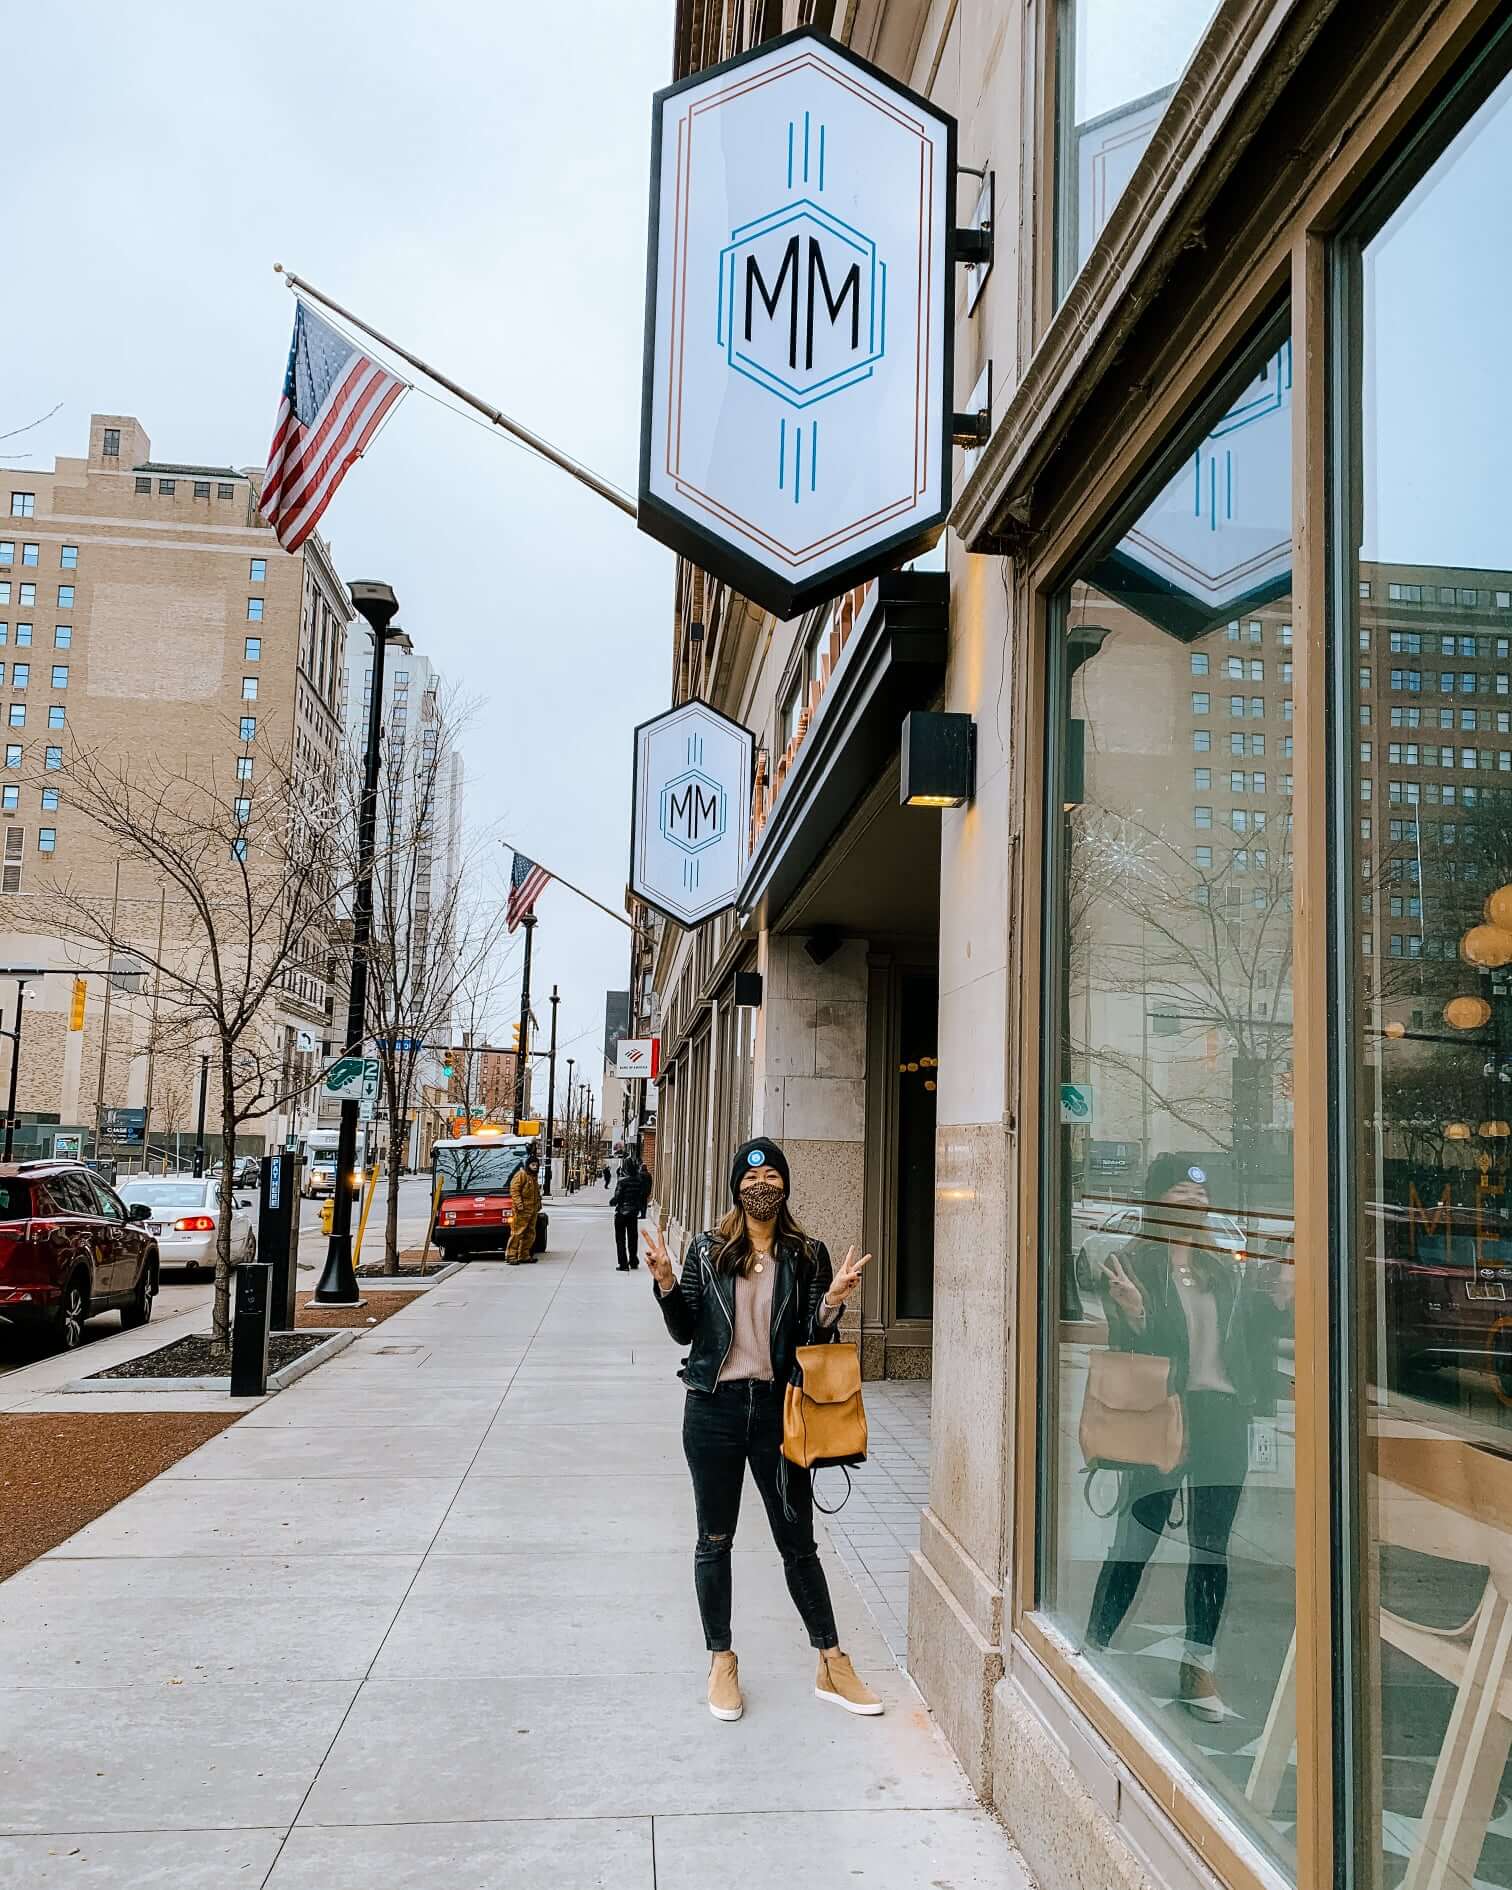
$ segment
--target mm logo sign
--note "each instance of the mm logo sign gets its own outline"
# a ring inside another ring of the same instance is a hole
[[[805,27],[657,94],[653,118],[652,230],[639,514],[642,527],[779,616],[790,617],[932,544],[951,504],[953,120],[822,34]]]
[[[744,874],[750,823],[753,740],[751,733],[702,703],[687,703],[657,717],[636,729],[632,818],[631,887],[637,896],[683,926],[692,926],[730,906]]]

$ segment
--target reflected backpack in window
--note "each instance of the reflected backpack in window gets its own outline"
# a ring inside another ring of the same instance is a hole
[[[1187,1450],[1183,1401],[1170,1388],[1172,1360],[1160,1355],[1109,1350],[1091,1353],[1079,1431],[1080,1446],[1089,1470],[1152,1467],[1164,1474],[1172,1474],[1182,1464]]]

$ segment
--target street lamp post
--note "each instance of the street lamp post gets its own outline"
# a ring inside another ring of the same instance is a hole
[[[405,649],[412,647],[404,633],[392,624],[399,607],[394,592],[385,582],[355,581],[348,586],[354,606],[367,623],[373,638],[373,670],[363,782],[359,806],[357,867],[353,898],[352,948],[345,1053],[361,1057],[365,1043],[368,957],[371,935],[377,797],[382,726],[385,653],[390,641]],[[317,1304],[354,1306],[360,1303],[352,1256],[351,1229],[351,1177],[355,1168],[360,1107],[356,1097],[341,1101],[331,1228],[325,1267],[313,1297]]]
[[[0,967],[0,975],[15,979],[17,987],[15,1024],[13,1030],[0,1032],[10,1038],[12,1048],[3,1147],[3,1159],[8,1162],[12,1158],[17,1109],[18,1080],[22,1037],[23,1009],[25,986],[32,979],[44,975],[44,969],[37,967]]]
[[[193,1157],[192,1172],[195,1179],[204,1176],[206,1157],[205,1139],[206,1127],[208,1079],[210,1058],[207,1054],[201,1056],[201,1068],[197,1120],[196,1142]]]
[[[574,1192],[573,1147],[573,1073],[575,1060],[569,1056],[566,1060],[567,1067],[566,1107],[564,1113],[564,1166],[568,1193]]]
[[[555,1100],[558,1014],[559,996],[558,987],[554,984],[550,995],[551,1015],[548,1084],[548,1093],[543,1193],[548,1196],[552,1195],[553,1175],[553,1143],[555,1120]]]

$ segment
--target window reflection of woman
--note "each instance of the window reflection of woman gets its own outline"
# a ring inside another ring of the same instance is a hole
[[[1266,1291],[1246,1286],[1240,1261],[1217,1245],[1209,1220],[1205,1170],[1170,1154],[1154,1160],[1145,1184],[1145,1234],[1107,1259],[1102,1282],[1111,1349],[1157,1355],[1171,1359],[1171,1388],[1184,1399],[1186,1461],[1173,1473],[1142,1465],[1123,1472],[1115,1537],[1097,1578],[1086,1639],[1090,1651],[1105,1651],[1134,1602],[1144,1571],[1183,1487],[1190,1552],[1185,1588],[1185,1643],[1179,1678],[1179,1699],[1196,1717],[1215,1722],[1226,1716],[1215,1673],[1215,1644],[1228,1590],[1228,1545],[1248,1469],[1250,1412],[1271,1399],[1276,1337],[1293,1289],[1289,1270],[1280,1271]]]

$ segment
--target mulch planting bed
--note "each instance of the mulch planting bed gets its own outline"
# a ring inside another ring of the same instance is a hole
[[[298,1327],[348,1328],[353,1327],[361,1329],[382,1323],[416,1299],[425,1296],[419,1291],[386,1290],[371,1295],[362,1306],[357,1308],[323,1307],[313,1303],[313,1293],[303,1292],[296,1294],[296,1323]]]
[[[399,1274],[427,1276],[436,1272],[449,1263],[432,1246],[422,1267],[422,1249],[402,1250],[399,1258]],[[357,1268],[358,1278],[384,1277],[383,1262],[379,1259],[363,1263]]]
[[[35,1413],[0,1414],[0,1581],[57,1545],[236,1420],[240,1413]]]
[[[94,1378],[139,1379],[230,1376],[230,1348],[216,1346],[208,1334],[188,1335],[152,1352],[125,1361],[89,1376]],[[318,1333],[273,1333],[269,1345],[269,1371],[276,1371],[304,1355],[323,1341]]]

